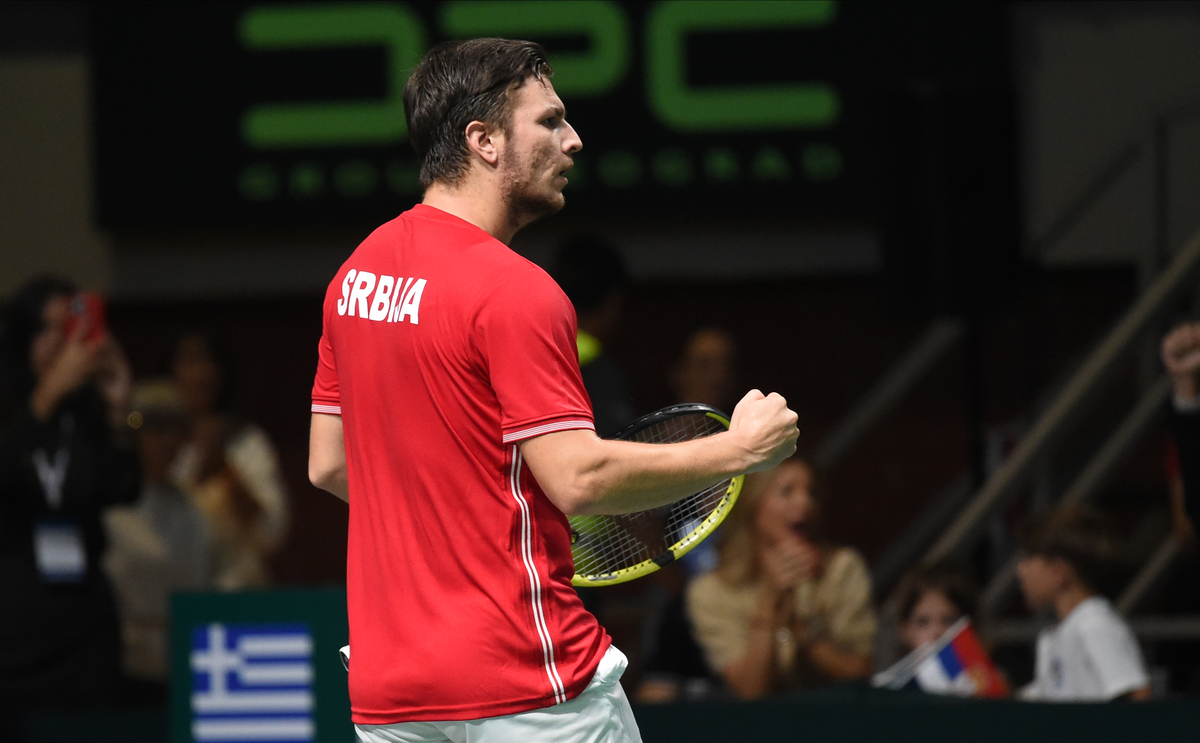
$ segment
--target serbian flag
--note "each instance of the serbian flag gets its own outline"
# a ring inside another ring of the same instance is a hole
[[[914,651],[891,668],[876,675],[873,680],[874,685],[895,689],[914,686],[929,693],[988,698],[1006,697],[1009,693],[1009,688],[982,646],[968,618],[963,617],[951,627],[936,641]]]

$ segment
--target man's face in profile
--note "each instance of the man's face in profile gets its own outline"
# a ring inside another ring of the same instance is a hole
[[[514,103],[501,154],[499,164],[504,199],[516,224],[524,224],[561,209],[565,202],[562,190],[568,183],[565,173],[574,164],[570,156],[580,150],[583,143],[565,118],[565,108],[548,79],[529,78],[513,93]]]

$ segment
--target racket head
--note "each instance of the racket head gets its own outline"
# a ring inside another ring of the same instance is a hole
[[[738,475],[667,506],[624,515],[583,515],[570,517],[575,574],[572,580],[574,585],[591,587],[614,585],[645,576],[682,557],[715,531],[729,514],[741,491],[745,476]],[[719,410],[703,404],[691,403],[669,406],[640,418],[615,435],[616,439],[658,444],[688,441],[728,430],[729,418]]]

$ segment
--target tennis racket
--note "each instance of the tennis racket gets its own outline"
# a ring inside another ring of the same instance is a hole
[[[572,583],[577,586],[615,585],[647,575],[683,556],[713,532],[723,521],[733,506],[741,490],[745,476],[738,475],[667,506],[621,515],[582,515],[570,517],[575,574]],[[617,434],[616,439],[655,444],[677,443],[700,438],[729,430],[729,417],[708,405],[694,403],[670,406],[640,418]]]

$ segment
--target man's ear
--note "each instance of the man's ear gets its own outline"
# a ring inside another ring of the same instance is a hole
[[[466,143],[469,150],[489,165],[495,167],[499,160],[499,152],[503,144],[503,135],[499,128],[494,128],[483,122],[476,120],[469,123],[465,130]]]

